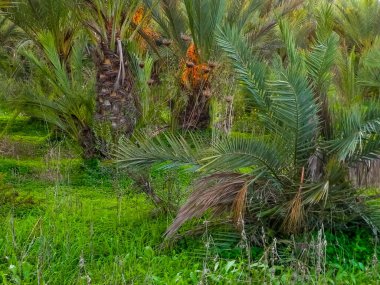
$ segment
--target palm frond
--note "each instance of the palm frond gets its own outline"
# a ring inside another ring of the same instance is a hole
[[[336,59],[336,55],[338,44],[339,39],[337,35],[333,34],[327,38],[325,42],[317,40],[316,44],[312,47],[311,51],[307,53],[306,58],[307,69],[309,76],[312,80],[313,87],[315,88],[317,92],[326,92],[328,88],[332,78],[332,74],[331,69]]]
[[[255,11],[259,10],[263,6],[265,2],[264,0],[256,1],[240,0],[235,1],[228,1],[226,21],[229,25],[233,25],[237,27],[241,30],[245,28],[250,20]]]
[[[51,69],[44,62],[44,61],[37,57],[32,51],[26,50],[23,53],[35,66],[39,68],[42,73],[48,78],[49,78],[51,83],[56,84],[56,87],[60,89],[65,94],[69,93],[69,80],[68,75],[58,53],[52,33],[46,33],[44,34],[40,34],[38,37],[45,54],[48,61],[53,67],[54,73],[51,73]]]
[[[181,53],[184,55],[187,49],[187,43],[181,39],[181,34],[187,33],[188,26],[186,17],[184,12],[181,6],[181,2],[177,0],[164,0],[160,1],[152,0],[144,0],[144,2],[151,12],[154,20],[158,24],[162,31],[163,36],[170,39],[174,40],[179,48]]]
[[[214,47],[215,32],[217,27],[220,23],[224,14],[225,9],[226,5],[226,0],[184,0],[185,5],[188,19],[188,25],[192,35],[193,39],[198,51],[200,51],[200,56],[204,61],[210,58],[211,52]]]
[[[137,144],[130,140],[124,139],[121,140],[115,152],[115,160],[118,165],[123,168],[145,168],[159,163],[163,164],[162,168],[177,168],[185,166],[190,166],[193,170],[199,168],[200,164],[200,149],[202,149],[202,139],[195,136],[191,136],[191,144],[182,135],[164,134],[162,137],[160,136],[152,138],[144,134],[136,134],[135,137]]]
[[[267,178],[271,176],[281,182],[278,176],[279,170],[286,165],[288,157],[282,152],[280,152],[278,146],[270,143],[269,140],[265,141],[265,140],[260,141],[259,139],[246,138],[238,136],[224,138],[216,142],[212,146],[212,151],[209,156],[205,156],[202,161],[205,165],[201,168],[205,170],[221,171],[228,169],[231,171],[238,171],[247,168],[256,173],[265,172]]]
[[[351,48],[355,46],[359,49],[371,46],[372,39],[378,35],[380,31],[380,5],[379,1],[349,0],[339,1],[335,2],[336,12],[336,31],[346,38],[348,43]]]
[[[380,121],[379,102],[376,100],[371,101],[365,109],[359,105],[355,105],[347,109],[341,110],[338,117],[339,127],[336,131],[336,138],[327,144],[330,151],[336,153],[340,161],[353,161],[375,156],[379,154],[378,134],[380,133]]]
[[[371,227],[376,237],[380,232],[380,214],[379,199],[377,198],[366,203],[366,209],[365,209],[359,212],[370,227]]]
[[[291,156],[294,160],[294,166],[298,167],[302,167],[306,162],[316,147],[316,137],[318,136],[319,128],[318,106],[315,100],[311,89],[309,86],[304,72],[300,66],[293,66],[287,70],[282,71],[278,80],[268,83],[271,90],[271,110],[273,118],[278,121],[279,126],[276,133],[282,133],[284,139],[288,141]]]
[[[329,38],[331,37],[331,33],[333,32],[335,22],[334,9],[333,3],[329,1],[323,1],[321,5],[316,7],[315,8],[315,17],[316,19],[318,24],[316,28],[316,37],[319,41],[324,42]]]
[[[350,52],[341,49],[338,53],[337,58],[337,71],[334,79],[337,92],[337,96],[334,98],[338,101],[337,104],[349,105],[353,103],[357,103],[361,96],[362,92],[362,86],[358,85],[357,74],[357,56],[354,50]]]
[[[118,38],[123,41],[126,40],[130,40],[136,36],[138,30],[137,27],[132,27],[131,23],[132,23],[133,16],[141,4],[141,0],[113,0],[109,1],[93,0],[78,0],[76,9],[77,15],[81,22],[87,26],[89,31],[95,32],[97,37],[100,37],[102,42],[111,50],[114,51],[116,47],[116,39]]]
[[[247,190],[247,183],[250,178],[241,174],[231,173],[218,173],[203,177],[193,187],[194,189],[191,195],[187,201],[181,208],[172,224],[165,233],[166,238],[172,237],[185,222],[193,218],[201,217],[207,210],[211,210],[214,216],[214,217],[226,212],[231,211],[235,212],[235,216],[242,217],[245,210],[245,197]]]
[[[360,69],[358,72],[358,84],[364,87],[368,88],[373,92],[379,94],[380,86],[380,36],[374,39],[373,45],[363,53],[360,62]]]
[[[74,0],[37,0],[33,1],[25,0],[16,1],[14,6],[9,11],[9,17],[11,21],[21,28],[35,43],[39,44],[39,40],[38,37],[40,33],[48,31],[53,37],[55,42],[56,47],[59,51],[59,56],[66,61],[70,54],[72,45],[76,35],[80,30],[78,26],[78,22],[74,19],[71,5]]]
[[[296,41],[294,35],[291,30],[290,26],[288,22],[284,20],[280,20],[279,23],[280,33],[282,41],[283,41],[286,52],[286,54],[288,58],[288,63],[291,65],[296,65],[300,63],[301,57],[298,56]]]
[[[80,139],[80,134],[83,128],[87,128],[91,125],[94,108],[94,79],[90,72],[86,74],[84,71],[83,64],[85,40],[82,42],[78,41],[73,48],[73,53],[68,62],[61,62],[55,43],[53,36],[50,32],[43,34],[39,34],[39,38],[43,47],[43,57],[30,50],[21,51],[32,64],[33,74],[27,89],[11,98],[8,103],[18,110],[23,110],[23,112],[31,116],[45,121],[51,124],[67,134],[72,139],[78,142]],[[84,74],[87,75],[84,83]]]
[[[237,29],[233,27],[229,28],[227,27],[223,29],[220,29],[217,35],[217,42],[220,48],[224,51],[231,62],[239,82],[246,94],[248,94],[253,103],[253,107],[263,110],[268,110],[268,99],[265,90],[265,83],[267,72],[267,68],[259,59],[252,55],[248,44],[240,35]]]
[[[278,47],[278,38],[274,30],[280,20],[303,4],[304,0],[293,0],[289,1],[282,1],[270,4],[270,9],[268,6],[270,2],[266,1],[262,2],[260,1],[250,2],[253,3],[262,3],[261,7],[255,11],[257,13],[250,13],[247,20],[250,20],[244,25],[246,25],[245,29],[241,29],[248,34],[247,35],[249,41],[258,52],[262,52],[264,54],[268,53],[270,56],[274,49]]]

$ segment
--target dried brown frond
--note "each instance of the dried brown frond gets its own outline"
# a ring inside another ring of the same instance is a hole
[[[304,181],[304,171],[305,173],[304,166],[301,171],[301,180],[299,188],[297,193],[295,197],[290,201],[288,209],[288,214],[285,219],[282,226],[284,231],[288,233],[295,233],[299,232],[302,228],[304,224],[305,220],[305,214],[302,199],[302,191],[301,193],[303,183]]]
[[[237,194],[232,206],[233,214],[233,220],[239,229],[241,229],[244,222],[247,198],[248,186],[246,183]]]
[[[233,221],[229,219],[222,218],[222,219],[210,221],[207,221],[207,223],[200,224],[195,226],[191,229],[180,233],[174,233],[172,237],[169,239],[164,240],[164,242],[160,245],[160,249],[166,249],[173,245],[180,240],[187,237],[198,237],[202,236],[205,232],[207,227],[208,230],[216,230],[231,225]]]
[[[171,226],[167,230],[165,234],[167,238],[172,237],[185,222],[193,218],[202,216],[207,210],[211,210],[215,216],[221,215],[223,213],[231,211],[235,208],[235,212],[242,212],[245,205],[246,187],[249,176],[236,173],[216,173],[203,178],[196,182],[193,192],[185,204],[180,210]]]
[[[288,209],[288,214],[285,219],[283,225],[283,230],[287,233],[295,233],[299,232],[302,228],[304,224],[305,220],[304,221],[305,215],[304,208],[302,203],[302,199],[301,192],[299,191],[294,198],[290,201]]]

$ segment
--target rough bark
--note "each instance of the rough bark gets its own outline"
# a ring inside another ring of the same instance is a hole
[[[95,135],[93,131],[90,127],[86,126],[85,127],[84,126],[79,134],[79,136],[78,140],[80,145],[83,150],[83,154],[82,155],[84,159],[91,159],[96,158],[101,156],[101,154],[98,149]]]
[[[380,158],[370,161],[358,162],[351,166],[349,170],[349,177],[352,183],[357,187],[380,187]]]
[[[103,54],[103,58],[98,64],[96,88],[97,92],[95,122],[102,124],[110,124],[112,128],[112,134],[114,139],[123,135],[129,137],[133,132],[137,122],[138,114],[137,103],[133,94],[134,80],[130,71],[125,63],[121,54],[121,48],[120,46],[117,53],[112,51],[106,46],[102,44],[101,49]],[[147,176],[136,174],[129,172],[128,175],[134,180],[136,184],[153,202],[157,206],[162,204],[162,200],[154,191]],[[109,156],[107,147],[100,145],[97,150],[104,156]]]
[[[103,123],[110,124],[112,128],[114,137],[122,135],[130,136],[132,133],[135,127],[137,119],[137,112],[136,103],[133,94],[133,81],[132,76],[127,66],[123,63],[125,72],[121,72],[121,67],[120,58],[118,54],[103,46],[102,48],[103,56],[103,60],[98,64],[96,89],[97,93],[96,104],[96,113],[95,118],[98,123]]]

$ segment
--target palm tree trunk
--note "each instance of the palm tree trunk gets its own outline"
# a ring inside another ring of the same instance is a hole
[[[97,145],[96,138],[95,134],[91,128],[87,126],[83,126],[78,136],[78,141],[83,151],[82,156],[85,160],[91,159],[103,156],[102,153],[101,154]]]
[[[210,124],[211,119],[210,112],[210,97],[204,95],[204,92],[195,90],[190,95],[187,102],[183,112],[180,112],[178,120],[182,129],[191,130],[197,129],[198,130],[203,130],[208,128]]]
[[[129,137],[133,132],[137,122],[138,116],[137,103],[133,94],[133,87],[134,81],[130,71],[124,62],[120,45],[119,54],[113,52],[106,46],[102,45],[103,60],[98,63],[96,90],[97,88],[96,109],[95,120],[101,124],[111,124],[114,140],[123,135]],[[156,194],[151,185],[149,179],[146,175],[134,175],[131,171],[127,174],[135,181],[137,185],[153,202],[157,206],[162,204],[160,197]],[[108,155],[107,148],[103,146],[99,152],[104,156]]]
[[[121,135],[130,136],[132,133],[135,127],[137,119],[137,111],[135,99],[133,95],[133,81],[131,73],[125,65],[120,59],[122,57],[105,46],[102,46],[103,60],[98,65],[96,91],[97,91],[95,120],[99,123],[104,124],[110,124],[112,128],[114,137],[115,139]]]
[[[184,108],[178,115],[178,121],[181,128],[186,130],[193,129],[203,130],[208,128],[211,120],[210,111],[211,86],[210,79],[210,73],[215,66],[215,64],[207,63],[202,63],[197,48],[193,42],[188,48],[186,52],[186,61],[182,68],[184,68],[181,77],[181,89],[186,92],[188,99]]]

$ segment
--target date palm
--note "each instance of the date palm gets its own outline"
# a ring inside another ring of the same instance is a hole
[[[29,60],[32,70],[27,82],[23,83],[21,92],[15,94],[11,94],[7,99],[8,108],[20,110],[25,114],[45,121],[60,131],[74,142],[81,147],[82,155],[85,159],[93,158],[97,153],[95,137],[92,132],[92,119],[94,107],[94,77],[90,69],[85,67],[85,40],[76,41],[66,62],[62,62],[54,37],[51,33],[39,34],[39,42],[43,49],[37,52],[27,48],[20,51],[23,56]]]
[[[158,3],[153,0],[146,0],[145,2],[152,12],[153,19],[157,22],[161,29],[162,36],[166,39],[170,39],[174,43],[169,47],[179,62],[179,69],[177,78],[184,100],[180,100],[176,97],[176,107],[173,115],[180,128],[185,129],[204,129],[209,127],[211,118],[210,113],[210,105],[212,94],[212,71],[215,64],[208,62],[214,60],[216,56],[215,49],[215,38],[214,36],[217,25],[221,23],[226,6],[226,0],[220,0],[193,1],[187,0],[165,0]]]
[[[272,1],[244,1],[209,0],[205,1],[167,0],[157,2],[153,0],[145,0],[146,5],[151,9],[153,18],[158,24],[164,37],[173,41],[171,50],[179,62],[178,80],[183,96],[175,99],[176,103],[173,114],[179,126],[184,129],[203,129],[209,127],[211,118],[210,103],[214,98],[218,97],[213,86],[217,80],[220,70],[214,69],[216,65],[220,65],[220,55],[215,40],[215,33],[217,26],[223,22],[238,25],[241,33],[249,37],[259,50],[268,49],[268,40],[265,36],[271,31],[276,24],[276,17],[287,14],[301,4],[303,0],[291,1],[284,3],[271,3]],[[274,9],[268,9],[269,5]]]
[[[113,136],[116,137],[123,135],[130,136],[134,129],[139,116],[137,106],[138,102],[138,98],[135,92],[135,80],[132,74],[130,56],[126,52],[126,44],[134,40],[137,35],[137,31],[136,27],[132,28],[132,21],[135,13],[139,7],[140,0],[113,0],[109,1],[95,0],[84,0],[78,2],[78,7],[81,19],[96,45],[94,55],[97,73],[96,80],[96,102],[95,121],[101,125],[107,125],[112,128]]]
[[[30,1],[19,0],[15,9],[11,9],[8,17],[24,31],[32,42],[44,50],[40,40],[47,32],[54,40],[54,46],[60,58],[61,66],[69,68],[65,71],[70,72],[70,67],[67,63],[70,57],[75,41],[86,39],[78,36],[83,28],[89,32],[89,36],[96,45],[95,49],[90,46],[86,51],[93,51],[97,73],[96,88],[96,102],[94,126],[105,125],[113,129],[113,139],[121,135],[131,135],[138,117],[137,104],[137,96],[133,96],[134,82],[131,70],[134,58],[131,54],[125,54],[125,46],[136,34],[136,29],[131,27],[131,19],[138,6],[139,1],[91,1],[73,0],[67,1],[45,0]],[[91,141],[95,141],[96,131],[92,128],[89,132],[92,136]],[[102,154],[107,154],[107,150],[102,146]],[[89,152],[94,153],[95,145]],[[129,60],[129,65],[125,64]]]
[[[224,29],[219,32],[217,41],[230,60],[242,89],[251,100],[258,119],[255,123],[261,127],[251,136],[231,135],[208,144],[195,137],[189,142],[184,137],[169,134],[155,140],[139,138],[138,147],[127,141],[121,144],[117,156],[117,161],[121,166],[137,168],[165,162],[164,167],[187,168],[202,175],[194,184],[192,193],[165,234],[170,238],[187,221],[195,217],[200,217],[208,210],[216,216],[229,211],[236,224],[241,226],[243,222],[248,222],[259,236],[261,227],[268,227],[274,231],[290,234],[308,231],[323,224],[341,226],[349,222],[364,221],[375,230],[379,231],[380,222],[377,217],[380,209],[367,203],[371,198],[354,188],[347,180],[348,167],[354,162],[375,159],[380,153],[380,106],[377,100],[365,101],[345,109],[331,108],[333,123],[329,138],[322,135],[323,115],[320,111],[323,90],[331,85],[332,70],[337,53],[338,38],[335,34],[316,40],[306,53],[297,48],[295,39],[286,22],[280,22],[280,32],[287,54],[286,62],[275,56],[270,65],[252,54],[250,45],[240,37],[237,29]]]
[[[94,133],[92,129],[92,122],[91,118],[93,111],[91,91],[93,81],[88,77],[85,84],[79,84],[79,81],[83,81],[84,75],[91,76],[84,66],[85,57],[84,48],[87,42],[86,37],[81,36],[81,30],[71,11],[71,1],[43,0],[30,1],[20,0],[7,10],[6,16],[17,29],[23,32],[23,37],[19,44],[22,57],[29,61],[32,67],[33,71],[24,72],[23,77],[18,79],[24,89],[16,94],[9,94],[8,102],[12,102],[10,107],[16,114],[20,112],[45,120],[63,132],[82,147],[84,159],[92,157],[97,153]],[[37,85],[46,86],[47,90],[41,90]]]
[[[335,1],[335,22],[336,20],[335,30],[341,35],[349,49],[356,49],[356,53],[364,49],[371,47],[374,43],[374,39],[380,35],[380,5],[379,1],[373,0],[352,0],[342,1]]]

